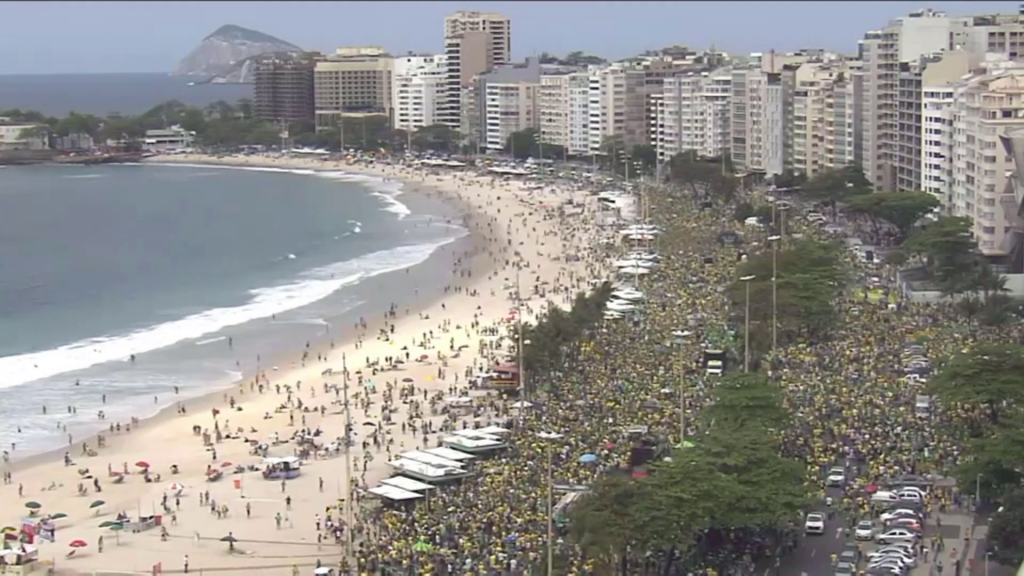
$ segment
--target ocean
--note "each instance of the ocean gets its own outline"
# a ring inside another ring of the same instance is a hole
[[[0,111],[9,109],[36,110],[52,116],[64,116],[71,111],[105,116],[113,112],[129,115],[139,114],[163,102],[176,99],[188,105],[202,107],[221,99],[233,104],[240,98],[253,98],[253,86],[249,84],[212,84],[188,86],[195,78],[170,76],[166,74],[125,73],[117,74],[4,75],[0,75]]]
[[[308,341],[315,346],[345,339],[360,316],[374,322],[392,302],[415,305],[448,282],[453,251],[437,249],[467,236],[454,208],[428,196],[402,190],[399,183],[339,172],[158,165],[111,165],[94,167],[36,166],[0,168],[0,446],[18,442],[16,457],[65,445],[64,426],[78,438],[101,428],[96,411],[105,410],[108,423],[149,416],[175,402],[229,386],[244,376],[296,359]]]

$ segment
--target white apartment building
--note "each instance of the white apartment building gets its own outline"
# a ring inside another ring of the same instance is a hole
[[[961,51],[945,52],[940,61],[928,65],[921,73],[921,109],[920,190],[934,194],[947,212],[952,202],[953,170],[953,127],[956,86],[963,81],[970,71],[980,66],[981,54]]]
[[[589,74],[585,72],[542,73],[539,105],[538,103],[541,140],[546,144],[562,146],[568,155],[583,155],[589,153],[589,117],[587,112],[589,97]]]
[[[652,141],[660,161],[668,161],[672,156],[684,152],[692,152],[701,157],[718,157],[729,152],[732,136],[730,125],[732,86],[732,75],[730,69],[721,69],[711,72],[692,73],[663,79],[663,95],[657,104],[660,115],[656,122],[657,128],[656,140]]]
[[[780,73],[766,70],[759,67],[733,70],[731,84],[732,90],[730,128],[732,133],[731,154],[734,169],[740,171],[761,172],[769,176],[781,174],[784,169],[784,121],[783,88]]]
[[[513,133],[530,128],[538,129],[539,123],[538,106],[540,98],[541,84],[537,82],[495,82],[489,81],[485,83],[484,96],[484,113],[485,147],[490,150],[502,150]]]
[[[438,123],[437,109],[444,92],[446,74],[445,55],[395,57],[393,65],[392,98],[394,109],[393,128],[409,131],[414,131],[420,128]]]
[[[789,156],[784,164],[793,172],[812,177],[824,170],[842,167],[854,162],[854,103],[852,83],[849,79],[849,71],[842,62],[808,62],[800,65],[793,73],[791,129],[787,133]]]
[[[641,70],[627,69],[617,64],[606,67],[591,67],[589,71],[588,105],[587,109],[588,117],[589,147],[590,153],[599,153],[603,142],[610,137],[621,136],[627,150],[636,145],[646,143],[649,129],[647,125],[646,110],[645,73]]]
[[[1007,137],[1008,131],[1024,126],[1024,68],[999,70],[974,76],[959,84],[955,89],[953,119],[953,181],[950,210],[952,215],[970,217],[974,223],[973,231],[980,250],[988,256],[1006,255],[1008,251],[1007,240],[1016,217],[1016,212],[1007,213],[1000,199],[1007,189],[1008,176],[1014,168],[1013,162],[1002,145],[1001,137]]]

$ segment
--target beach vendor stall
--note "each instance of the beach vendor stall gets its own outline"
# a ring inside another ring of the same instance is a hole
[[[6,542],[0,550],[0,574],[14,576],[18,576],[46,572],[47,566],[38,561],[38,552],[35,545],[15,542],[11,543]]]
[[[263,460],[264,469],[262,474],[265,479],[270,480],[293,479],[300,475],[301,460],[293,456],[287,457],[268,457]]]

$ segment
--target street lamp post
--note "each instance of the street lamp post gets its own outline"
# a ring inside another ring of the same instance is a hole
[[[744,350],[744,373],[749,372],[749,345],[750,323],[750,281],[754,279],[756,275],[748,275],[740,278],[745,284],[745,295]]]
[[[552,457],[552,442],[563,437],[563,435],[556,432],[541,432],[536,435],[543,440],[548,440],[547,461],[547,575],[550,576],[554,575],[553,566],[553,539],[554,535],[553,524],[553,480]]]
[[[772,243],[772,335],[772,354],[774,355],[777,344],[777,255],[778,241],[781,240],[781,235],[772,235],[766,239]]]
[[[685,330],[677,330],[672,333],[673,337],[673,343],[677,347],[679,354],[679,381],[680,391],[679,398],[680,420],[679,424],[680,428],[680,448],[684,448],[686,431],[685,388],[685,376],[684,345],[688,337],[692,335],[692,332]]]

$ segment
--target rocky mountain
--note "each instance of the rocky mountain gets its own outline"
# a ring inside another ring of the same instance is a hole
[[[216,83],[251,82],[252,58],[263,54],[278,52],[283,53],[299,53],[304,50],[295,45],[264,33],[234,25],[226,25],[219,28],[207,37],[172,70],[171,75],[200,77]]]

